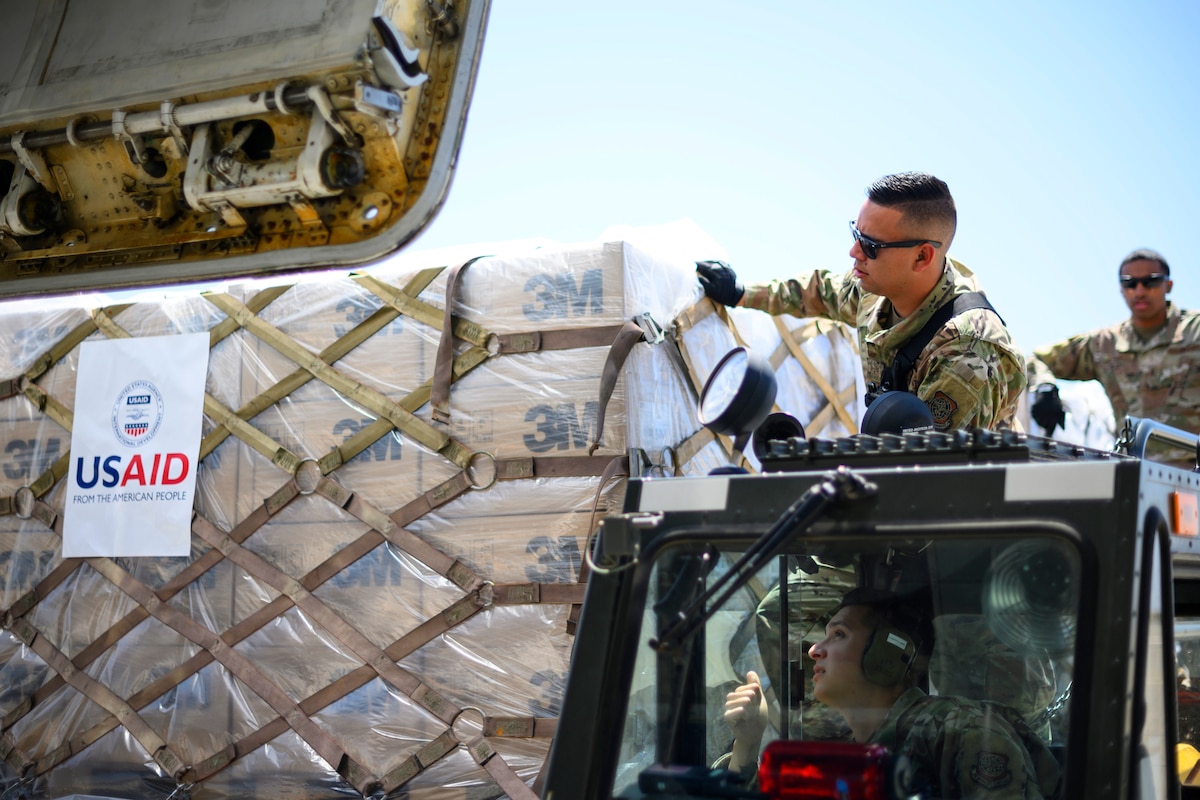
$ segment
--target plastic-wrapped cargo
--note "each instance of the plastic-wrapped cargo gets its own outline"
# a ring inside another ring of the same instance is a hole
[[[0,336],[15,344],[0,354],[0,600],[4,623],[0,636],[0,788],[31,797],[346,797],[401,792],[410,797],[532,797],[554,728],[570,661],[573,626],[587,573],[583,554],[600,515],[620,507],[626,473],[703,474],[729,460],[728,447],[696,424],[696,396],[712,366],[740,341],[768,355],[780,376],[780,405],[822,436],[849,432],[861,413],[862,386],[853,341],[839,326],[715,309],[699,290],[691,260],[616,242],[510,248],[461,266],[410,255],[361,273],[314,276],[292,285],[267,282],[122,299],[80,297],[0,308]],[[62,559],[61,534],[71,433],[80,343],[105,338],[159,336],[207,332],[211,341],[190,557]]]

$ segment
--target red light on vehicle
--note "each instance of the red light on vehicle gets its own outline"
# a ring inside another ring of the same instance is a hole
[[[779,740],[770,743],[763,753],[759,768],[759,790],[774,800],[884,800],[889,772],[890,755],[883,745],[862,745],[853,743]]]

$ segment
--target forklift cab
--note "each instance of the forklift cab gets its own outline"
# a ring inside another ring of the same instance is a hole
[[[972,784],[997,790],[993,796],[1150,798],[1192,796],[1200,755],[1195,749],[1200,667],[1200,551],[1194,550],[1199,474],[1138,458],[1128,436],[1121,453],[1096,451],[1007,431],[908,432],[825,441],[805,438],[800,434],[755,443],[761,474],[732,469],[701,477],[630,480],[624,513],[606,519],[588,556],[595,568],[584,605],[564,708],[548,767],[545,798],[754,797],[900,798],[971,795]],[[868,589],[918,601],[931,642],[883,627],[853,665],[857,679],[901,674],[921,695],[884,722],[891,733],[856,741],[848,721],[861,715],[853,701],[833,700],[827,671],[814,672],[827,626],[846,591]],[[744,685],[754,671],[765,697],[766,725],[749,771],[730,769],[735,735],[725,713],[728,693]],[[1145,421],[1130,420],[1143,439],[1195,437]],[[932,724],[954,708],[954,724]],[[1011,756],[1014,738],[1029,758]]]

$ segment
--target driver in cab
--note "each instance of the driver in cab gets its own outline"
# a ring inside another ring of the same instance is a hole
[[[909,793],[928,798],[1056,798],[1060,796],[1060,769],[1052,754],[1015,713],[1005,707],[947,696],[928,696],[919,686],[932,651],[933,629],[924,602],[895,594],[860,588],[847,592],[826,625],[824,637],[811,646],[814,698],[839,711],[857,743],[883,744],[894,755],[907,757]],[[727,768],[742,774],[755,772],[766,721],[766,704],[757,674],[749,671],[746,683],[727,695],[724,716],[736,736]]]

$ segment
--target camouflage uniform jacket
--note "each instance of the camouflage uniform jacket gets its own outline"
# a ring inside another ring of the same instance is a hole
[[[911,777],[910,788],[924,797],[959,798],[1056,798],[1059,792],[1060,770],[1058,763],[1042,742],[1026,729],[1014,712],[1008,713],[1000,706],[975,702],[949,696],[930,697],[917,688],[910,688],[896,701],[883,724],[869,742],[885,745],[892,753],[908,756]]]
[[[978,427],[993,429],[1016,427],[1016,410],[1026,387],[1024,359],[998,316],[985,309],[971,309],[948,320],[917,358],[907,387],[929,405],[938,430]],[[852,271],[839,275],[826,270],[809,271],[789,280],[747,286],[743,305],[776,315],[787,314],[799,317],[824,317],[857,326],[864,379],[869,383],[878,382],[882,368],[890,366],[898,350],[919,331],[938,308],[954,296],[978,290],[972,271],[950,258],[938,283],[913,314],[891,325],[894,314],[891,300],[863,291]]]
[[[1141,340],[1129,320],[1107,328],[1075,336],[1051,346],[1037,349],[1029,363],[1029,386],[1052,382],[1055,377],[1067,380],[1099,380],[1110,400],[1119,427],[1127,415],[1151,419],[1188,431],[1200,431],[1200,312],[1188,312],[1169,302],[1166,325],[1147,340]]]

